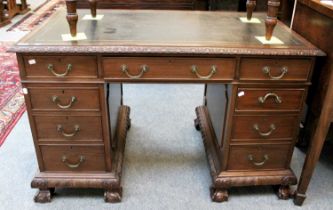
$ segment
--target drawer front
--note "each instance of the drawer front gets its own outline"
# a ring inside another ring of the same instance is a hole
[[[93,171],[105,171],[106,169],[104,150],[104,146],[69,146],[61,145],[53,146],[55,145],[49,146],[40,146],[44,165],[45,171],[74,171],[78,172]]]
[[[306,81],[308,80],[311,67],[311,60],[307,59],[293,59],[295,60],[287,59],[262,59],[246,58],[241,60],[240,71],[240,80],[265,80],[288,81]]]
[[[99,96],[99,88],[66,88],[68,87],[60,88],[62,87],[56,88],[34,87],[30,87],[28,90],[30,94],[32,110],[41,110],[64,111],[100,111]]]
[[[102,142],[102,120],[100,116],[34,116],[35,123],[37,132],[37,137],[39,141],[60,141],[64,142],[83,141],[88,141],[95,142],[97,141]]]
[[[285,115],[275,116],[264,115],[256,116],[250,116],[234,116],[232,128],[232,137],[233,141],[251,140],[254,141],[264,142],[268,140],[291,140],[294,136],[295,132],[295,128],[297,128],[298,116],[283,116]]]
[[[98,78],[97,67],[97,60],[95,56],[24,56],[25,73],[27,77],[45,77],[57,79],[76,78]]]
[[[305,95],[305,89],[267,89],[245,88],[238,88],[238,95],[236,103],[236,111],[299,111],[303,103],[304,93]]]
[[[284,169],[287,165],[287,163],[291,147],[289,144],[280,144],[276,145],[234,145],[230,146],[230,149],[228,165],[228,170],[265,170]]]
[[[129,58],[120,57],[116,58],[103,58],[103,65],[104,77],[112,79],[126,79],[131,80],[135,79],[150,80],[168,80],[173,81],[177,79],[193,81],[198,80],[231,80],[234,78],[235,64],[235,59],[229,58],[211,59],[209,58],[205,59],[199,58],[195,59],[175,58]]]

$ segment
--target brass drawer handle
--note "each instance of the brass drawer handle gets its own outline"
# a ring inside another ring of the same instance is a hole
[[[121,71],[126,74],[129,78],[134,79],[138,79],[142,77],[144,73],[146,73],[149,69],[150,68],[146,65],[142,65],[140,68],[140,70],[141,70],[139,74],[135,75],[130,74],[128,71],[128,66],[124,64],[122,65],[121,66]]]
[[[277,76],[273,76],[271,75],[271,71],[269,66],[265,66],[262,68],[262,72],[267,75],[270,79],[274,80],[278,80],[281,79],[286,75],[288,71],[288,67],[284,66],[280,69],[281,73],[281,74]]]
[[[63,136],[68,138],[70,137],[74,137],[80,130],[80,129],[79,125],[75,124],[77,125],[74,125],[74,132],[70,133],[66,133],[64,130],[62,125],[58,124],[57,127],[57,131],[63,135]]]
[[[251,155],[248,155],[249,162],[250,160],[252,164],[253,162],[253,165],[258,166],[263,166],[267,161],[268,159],[269,161],[269,157],[266,153],[264,156],[264,160],[260,162],[255,162],[253,156],[254,155],[249,154]]]
[[[279,96],[275,93],[268,93],[264,96],[258,97],[258,99],[259,103],[264,104],[266,100],[270,97],[273,97],[275,102],[275,103],[280,104],[282,103],[282,100],[280,96]]]
[[[54,76],[59,77],[63,77],[67,76],[70,71],[72,70],[72,66],[73,66],[72,64],[68,64],[65,72],[63,73],[57,73],[55,72],[53,64],[48,64],[48,69]]]
[[[270,136],[272,133],[276,128],[277,127],[273,124],[270,125],[270,131],[266,132],[261,132],[258,124],[254,124],[253,126],[254,130],[256,130],[260,136],[265,137]]]
[[[62,158],[62,162],[67,166],[70,168],[75,169],[73,168],[77,168],[85,161],[85,157],[81,155],[79,158],[79,162],[74,164],[69,163],[67,158],[66,155],[63,155]]]
[[[204,76],[198,73],[198,67],[196,65],[192,65],[191,67],[191,71],[194,75],[195,73],[197,77],[201,79],[209,79],[217,72],[217,68],[216,65],[212,65],[211,68],[211,69],[210,73],[206,76]]]
[[[67,109],[71,107],[72,107],[73,103],[78,100],[77,99],[75,96],[72,96],[70,102],[66,105],[64,105],[60,104],[60,102],[59,97],[55,95],[56,96],[52,96],[52,102],[54,102],[59,108],[63,109]]]

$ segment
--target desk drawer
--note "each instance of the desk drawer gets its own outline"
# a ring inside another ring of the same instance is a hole
[[[32,110],[41,110],[64,111],[99,111],[100,107],[99,100],[100,102],[99,92],[99,88],[90,87],[88,88],[84,87],[80,88],[80,87],[75,88],[67,87],[48,88],[42,87],[31,87],[28,88],[30,95],[31,100]]]
[[[238,88],[238,95],[236,103],[236,111],[299,111],[303,103],[304,93],[305,95],[305,89],[267,89],[245,88]]]
[[[98,78],[97,67],[97,60],[95,56],[24,56],[25,73],[27,77],[45,77],[57,79],[76,78]]]
[[[74,171],[78,172],[78,171],[82,172],[89,171],[105,171],[106,169],[104,150],[104,146],[72,146],[60,145],[54,146],[56,145],[48,146],[44,145],[40,147],[45,171]]]
[[[198,80],[231,80],[234,78],[235,64],[235,59],[229,58],[225,58],[213,59],[209,58],[205,59],[199,58],[159,58],[132,58],[117,57],[113,58],[104,58],[103,63],[104,77],[112,79],[122,79],[135,80],[139,79],[146,80],[167,80],[174,81],[178,79],[187,81]]]
[[[258,116],[248,115],[243,115],[241,116],[234,116],[232,128],[232,137],[233,141],[242,141],[246,140],[264,142],[268,140],[292,140],[294,136],[295,132],[295,128],[297,128],[298,116],[282,115],[262,115]]]
[[[230,146],[230,149],[228,165],[228,170],[265,170],[284,169],[288,165],[287,161],[288,161],[289,154],[291,147],[289,144],[278,144],[274,145],[234,145]]]
[[[97,141],[98,142],[103,143],[102,130],[102,120],[100,116],[34,116],[35,123],[37,132],[37,137],[39,141],[54,141],[59,142],[88,141],[92,143]]]
[[[240,80],[265,80],[288,81],[306,81],[308,80],[311,67],[311,59],[264,59],[246,58],[241,60],[240,71]]]

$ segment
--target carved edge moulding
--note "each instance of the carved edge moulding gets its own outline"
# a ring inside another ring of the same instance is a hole
[[[130,127],[130,120],[129,116],[130,112],[130,107],[122,105],[119,110],[117,130],[116,136],[117,140],[117,145],[114,151],[112,168],[112,172],[89,174],[89,179],[85,174],[71,173],[65,175],[63,174],[60,175],[56,173],[47,173],[39,172],[34,178],[31,183],[31,187],[39,189],[34,198],[34,202],[42,203],[51,202],[52,197],[54,194],[56,188],[97,188],[105,190],[104,197],[105,202],[112,203],[120,202],[122,197],[122,190],[121,183],[122,169],[127,132]]]

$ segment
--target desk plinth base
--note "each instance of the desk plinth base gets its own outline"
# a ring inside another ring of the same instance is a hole
[[[124,158],[124,153],[127,131],[130,127],[130,121],[129,114],[131,109],[127,106],[121,106],[120,109],[118,118],[117,139],[117,147],[113,151],[112,164],[112,168],[111,172],[95,172],[77,173],[73,172],[69,173],[45,172],[39,172],[34,178],[31,183],[31,188],[40,188],[34,198],[34,202],[42,203],[51,202],[52,195],[54,195],[55,188],[97,188],[105,190],[104,197],[105,202],[115,203],[121,201],[122,195],[121,179],[123,158]]]
[[[280,199],[288,199],[292,197],[292,193],[290,191],[289,185],[293,185],[297,184],[297,178],[291,169],[286,169],[266,171],[229,171],[221,169],[221,163],[223,158],[227,158],[222,153],[220,147],[217,143],[215,134],[209,115],[208,111],[206,106],[200,106],[196,108],[197,119],[194,121],[196,129],[201,131],[204,144],[213,184],[210,189],[211,197],[214,202],[223,202],[228,200],[228,189],[232,187],[248,186],[269,185],[278,186],[277,195]]]

